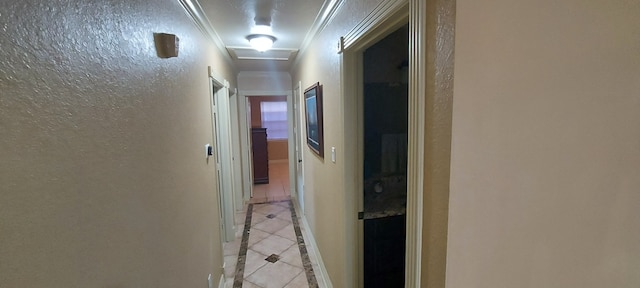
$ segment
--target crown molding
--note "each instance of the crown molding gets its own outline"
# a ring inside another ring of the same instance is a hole
[[[307,33],[299,49],[298,55],[297,55],[291,67],[295,67],[298,64],[300,57],[297,57],[303,54],[317,35],[319,35],[333,18],[341,6],[345,1],[343,0],[326,0],[323,4],[318,14],[315,19],[313,24]]]
[[[299,50],[302,51],[306,50],[314,38],[321,32],[322,32],[327,25],[334,16],[338,10],[341,5],[343,4],[344,0],[326,0],[323,4],[313,24],[304,39]]]
[[[363,20],[344,36],[339,41],[338,51],[341,52],[352,47],[357,40],[362,38],[366,34],[373,31],[387,19],[391,18],[391,15],[397,13],[407,5],[408,0],[394,0],[392,1],[383,1],[378,4],[369,15],[366,16]],[[396,24],[394,23],[387,23],[387,25],[392,24]],[[403,21],[405,19],[399,19]]]
[[[184,9],[186,13],[192,20],[199,30],[209,39],[213,42],[225,59],[231,66],[235,68],[235,64],[232,59],[224,44],[219,35],[215,30],[205,13],[203,9],[198,0],[178,0],[178,1]]]

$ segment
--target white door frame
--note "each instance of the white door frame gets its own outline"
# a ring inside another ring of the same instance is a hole
[[[306,128],[301,119],[304,112],[304,108],[301,104],[302,102],[302,86],[300,80],[293,89],[293,114],[294,112],[293,121],[294,149],[293,155],[295,159],[294,159],[293,164],[295,168],[294,177],[294,184],[296,199],[302,214],[305,215],[304,196],[304,176],[303,153],[304,141],[306,133]]]
[[[405,287],[444,287],[446,278],[446,267],[451,141],[453,89],[453,72],[455,12],[455,0],[390,0],[381,2],[374,10],[339,41],[342,56],[343,112],[345,131],[345,170],[346,174],[345,191],[356,191],[346,195],[346,215],[355,215],[359,204],[355,197],[361,191],[362,171],[357,169],[357,153],[362,141],[347,141],[362,127],[358,123],[358,99],[362,99],[362,93],[359,89],[362,65],[356,65],[361,61],[363,48],[374,43],[386,33],[393,31],[394,23],[408,16],[410,38],[409,49],[409,108],[407,194],[407,203]],[[362,265],[357,264],[361,251],[358,243],[362,243],[362,224],[356,220],[348,222],[346,238],[353,253],[347,256],[347,267],[354,267],[351,274],[362,275]],[[348,279],[353,287],[362,287],[362,276]]]
[[[229,90],[230,94],[229,101],[230,99],[231,141],[231,146],[233,153],[233,159],[234,197],[235,211],[242,211],[244,208],[244,197],[243,193],[245,189],[243,189],[242,172],[242,158],[240,129],[239,112],[239,96],[236,89]]]
[[[295,110],[293,96],[293,91],[289,90],[287,96],[287,117],[288,133],[287,137],[288,147],[288,156],[289,188],[290,194],[292,198],[297,198],[296,180],[297,176],[296,171],[296,159],[297,159],[295,151],[296,149],[296,139],[297,135],[294,130],[296,125],[295,123]]]
[[[251,147],[251,132],[250,125],[251,127],[250,118],[250,104],[247,97],[241,92],[238,99],[238,113],[241,157],[242,163],[241,172],[243,187],[243,201],[248,202],[253,195],[253,157]]]
[[[210,66],[209,69],[211,104],[213,133],[214,139],[213,138],[216,164],[217,178],[219,190],[218,194],[221,211],[222,239],[225,241],[231,241],[235,239],[234,202],[234,182],[232,147],[230,122],[231,120],[229,105],[229,82],[215,74]]]
[[[250,134],[251,128],[251,124],[249,118],[249,112],[247,108],[249,97],[268,96],[286,96],[287,106],[288,136],[288,151],[289,155],[288,160],[290,184],[290,189],[293,189],[295,182],[294,175],[295,172],[293,162],[295,157],[291,157],[292,150],[295,144],[293,141],[293,128],[292,105],[292,90],[274,91],[248,90],[245,91],[241,90],[239,94],[240,96],[239,101],[245,103],[245,105],[239,105],[240,134],[244,136],[241,137],[241,143],[243,154],[242,177],[245,188],[249,193],[245,193],[245,201],[249,201],[249,198],[253,196],[252,155]]]
[[[347,215],[357,215],[364,207],[363,187],[364,115],[364,99],[362,86],[363,80],[363,52],[369,47],[407,23],[409,19],[409,7],[408,0],[383,1],[379,6],[348,33],[340,39],[340,52],[342,56],[342,76],[344,109],[343,113],[345,128],[344,142],[345,155],[350,155],[345,161],[345,191],[355,191],[347,194]],[[352,247],[348,260],[353,268],[353,276],[349,281],[355,287],[364,287],[364,222],[355,217],[348,224],[353,229],[348,229],[347,236]],[[421,235],[420,226],[408,227],[406,235],[407,243],[405,273],[405,287],[421,287],[413,283],[419,283],[420,273],[420,255],[408,255],[409,251],[416,251],[411,253],[420,253],[421,241]],[[414,224],[415,220],[422,218],[421,204],[407,200],[407,223]],[[419,193],[417,189],[408,189],[407,197],[415,199]],[[408,162],[421,162],[419,155],[409,154]],[[415,121],[415,115],[409,114],[409,121]],[[415,179],[415,175],[408,171],[408,178]],[[410,130],[408,140],[412,141],[412,135]],[[354,97],[345,97],[350,94]],[[356,135],[356,141],[352,141]]]

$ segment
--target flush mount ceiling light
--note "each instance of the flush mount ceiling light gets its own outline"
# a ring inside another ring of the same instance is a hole
[[[270,35],[264,34],[251,34],[246,37],[250,44],[253,48],[260,52],[263,52],[269,50],[272,46],[276,39],[275,37]]]

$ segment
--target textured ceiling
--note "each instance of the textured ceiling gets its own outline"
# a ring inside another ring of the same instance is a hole
[[[199,0],[200,4],[220,38],[229,51],[240,71],[283,70],[288,70],[291,64],[323,5],[324,1],[320,0]],[[263,23],[270,24],[273,34],[277,39],[273,46],[273,50],[261,53],[256,53],[252,51],[245,36],[253,33],[252,28],[257,24]]]

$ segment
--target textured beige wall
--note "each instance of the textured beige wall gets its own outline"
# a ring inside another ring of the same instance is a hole
[[[445,286],[446,274],[447,244],[450,182],[451,137],[453,96],[455,23],[455,0],[435,0],[422,2],[417,0],[412,2],[412,13],[419,13],[424,20],[423,33],[426,37],[419,39],[414,39],[417,47],[423,47],[426,55],[422,55],[424,60],[415,60],[424,67],[416,67],[411,69],[425,69],[424,83],[413,83],[417,88],[417,93],[425,93],[417,97],[424,97],[425,108],[423,128],[424,129],[423,174],[422,240],[420,285],[424,287],[437,288]]]
[[[206,287],[207,274],[212,273],[217,284],[221,272],[222,260],[213,166],[205,161],[202,147],[212,141],[207,65],[215,66],[218,74],[233,82],[235,78],[212,44],[204,39],[177,2],[168,0],[91,2],[90,1],[9,1],[0,6],[0,60],[0,258],[0,287]],[[153,40],[153,32],[175,33],[180,39],[180,58],[158,59]]]
[[[457,12],[451,189],[447,278],[447,287],[640,287],[640,110],[640,1],[515,1],[499,0],[487,1],[457,0]]]

